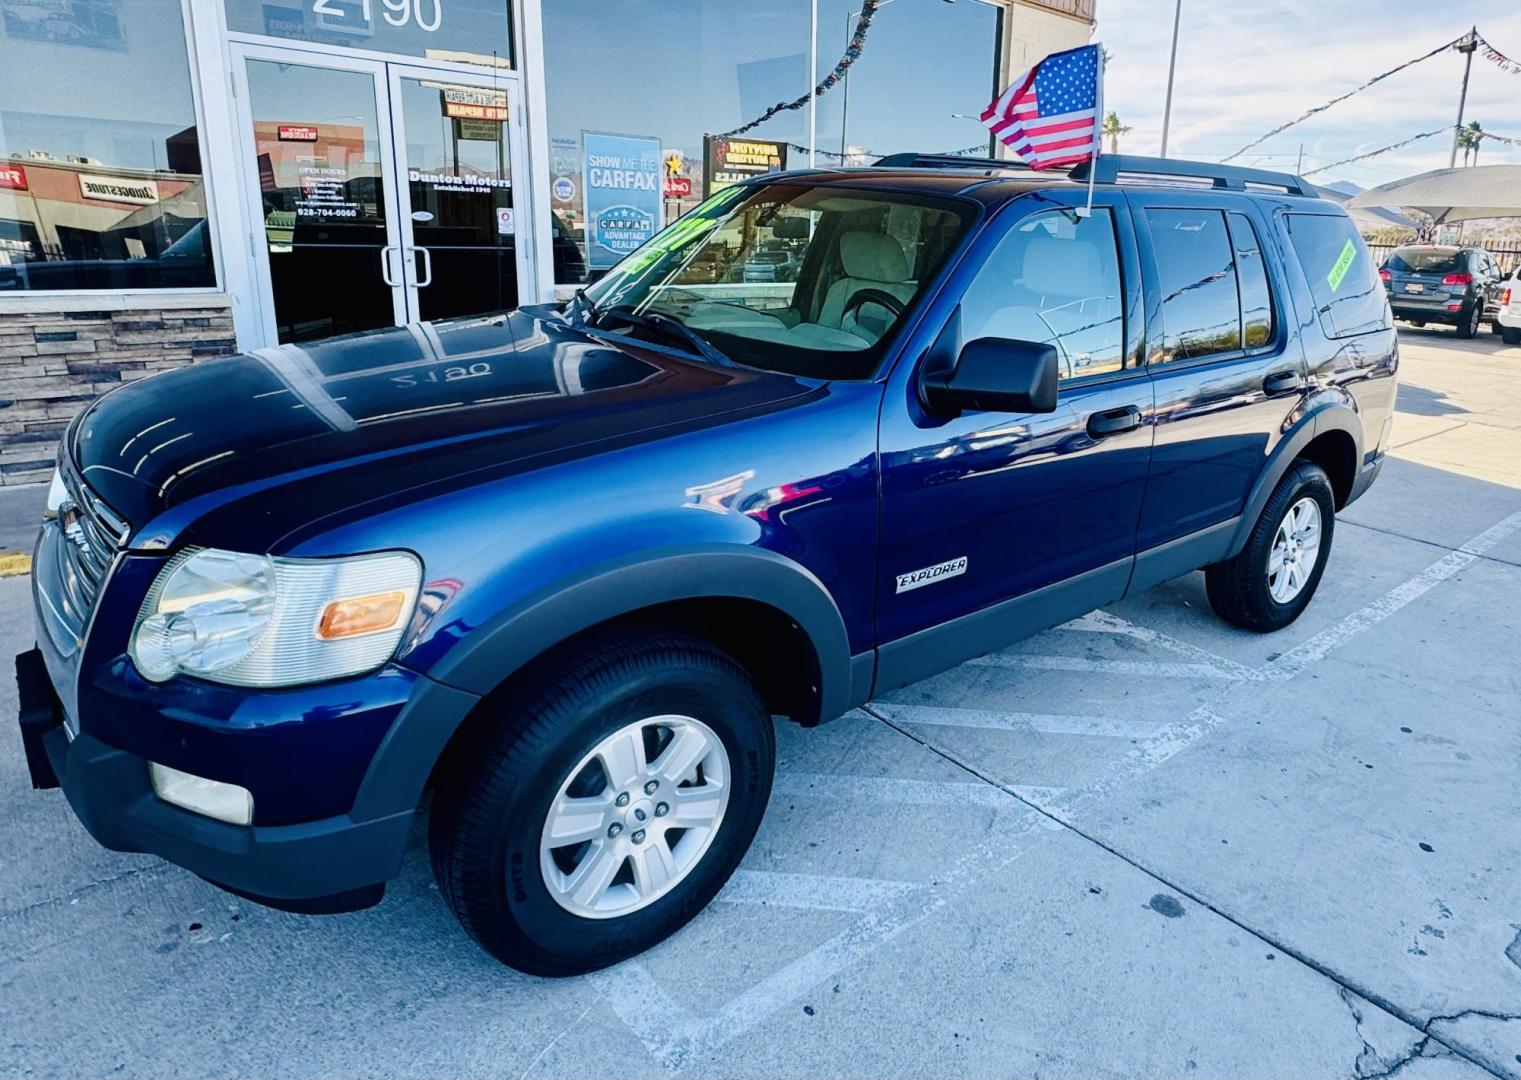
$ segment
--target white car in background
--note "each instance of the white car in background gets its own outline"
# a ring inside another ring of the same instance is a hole
[[[1518,266],[1503,284],[1497,314],[1493,325],[1506,345],[1521,345],[1521,266]]]

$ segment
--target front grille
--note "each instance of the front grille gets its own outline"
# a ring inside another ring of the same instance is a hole
[[[43,615],[55,644],[65,656],[71,656],[82,646],[85,631],[118,548],[127,531],[126,523],[66,469],[63,474],[67,496],[54,518],[45,523],[38,553],[37,584],[41,595]]]

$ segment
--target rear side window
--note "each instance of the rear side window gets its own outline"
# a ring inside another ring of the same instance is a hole
[[[1374,269],[1368,251],[1349,218],[1343,215],[1287,214],[1285,218],[1292,246],[1308,281],[1324,332],[1328,337],[1339,338],[1380,329],[1390,325],[1389,309],[1384,288]]]
[[[1171,361],[1236,351],[1241,348],[1241,310],[1235,268],[1235,254],[1224,214],[1214,210],[1148,209],[1146,214],[1157,264],[1164,319],[1164,359]]]
[[[1274,313],[1268,277],[1260,242],[1254,226],[1244,213],[1230,212],[1227,218],[1234,251],[1240,298],[1243,346],[1249,350],[1271,344],[1274,334]]]

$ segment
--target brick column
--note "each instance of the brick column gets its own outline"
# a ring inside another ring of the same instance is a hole
[[[45,481],[51,474],[58,438],[69,420],[94,399],[119,385],[166,370],[235,351],[233,324],[226,296],[179,296],[126,307],[86,298],[0,300],[0,486]]]

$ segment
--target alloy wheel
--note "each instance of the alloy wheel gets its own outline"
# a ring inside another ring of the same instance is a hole
[[[1280,605],[1292,602],[1303,590],[1316,566],[1321,544],[1321,512],[1319,504],[1313,497],[1303,497],[1293,504],[1278,525],[1268,560],[1268,591],[1273,600]]]
[[[540,867],[548,892],[563,909],[587,919],[604,919],[630,914],[651,904],[680,884],[700,862],[720,828],[730,795],[730,764],[726,748],[713,730],[692,716],[662,715],[634,721],[602,739],[579,763],[560,786],[547,814],[540,845]]]

